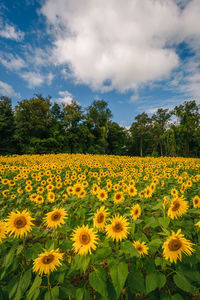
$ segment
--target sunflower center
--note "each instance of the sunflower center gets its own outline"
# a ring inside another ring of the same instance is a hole
[[[54,255],[50,254],[49,255],[45,255],[42,259],[42,263],[45,264],[50,264],[54,259]]]
[[[118,222],[113,226],[113,231],[116,232],[121,232],[123,229],[122,224]]]
[[[52,221],[56,221],[60,220],[61,216],[62,215],[58,212],[54,212],[56,213],[53,213],[51,217]]]
[[[86,232],[82,233],[80,236],[80,240],[81,244],[86,245],[90,242],[90,235]]]
[[[198,204],[198,200],[196,198],[194,202],[196,204]]]
[[[101,193],[100,196],[102,198],[104,198],[105,194],[103,193]]]
[[[103,223],[104,219],[104,217],[103,213],[100,213],[97,218],[97,222],[99,223]]]
[[[177,211],[180,207],[180,203],[177,201],[176,200],[173,204],[172,211]]]
[[[170,251],[177,251],[181,248],[182,244],[180,240],[178,239],[173,239],[169,242],[168,247]]]
[[[121,195],[119,194],[117,194],[116,197],[117,200],[120,200],[121,199]]]
[[[77,193],[80,192],[81,188],[80,190],[80,187],[77,187],[76,190]]]
[[[17,217],[14,222],[15,227],[19,229],[19,228],[23,228],[27,223],[26,218],[23,216],[19,217]]]
[[[136,215],[137,215],[139,211],[138,210],[137,208],[134,213]]]
[[[143,250],[141,246],[138,246],[136,249],[140,252]]]

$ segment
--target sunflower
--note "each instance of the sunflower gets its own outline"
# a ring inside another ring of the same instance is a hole
[[[141,213],[141,209],[139,204],[136,204],[136,205],[132,207],[131,212],[131,216],[134,221],[138,219],[140,217]]]
[[[178,197],[178,192],[174,187],[173,190],[172,188],[170,192],[173,197]]]
[[[193,206],[196,208],[200,208],[200,197],[198,195],[194,195],[196,196],[193,198]]]
[[[37,196],[34,201],[34,202],[38,204],[42,204],[44,201],[44,199],[42,195],[37,195]]]
[[[144,255],[144,254],[148,255],[148,249],[149,249],[145,244],[145,242],[135,241],[133,244],[136,249],[140,255]]]
[[[199,227],[200,227],[200,221],[198,221],[195,225]]]
[[[106,230],[107,236],[112,238],[114,242],[115,239],[118,243],[118,241],[126,238],[128,234],[128,230],[129,228],[128,226],[129,224],[126,218],[118,215],[114,215],[116,216],[111,219],[111,224],[109,224],[106,226]]]
[[[144,194],[144,197],[147,198],[151,198],[152,194],[152,189],[151,191],[150,187],[146,187]]]
[[[51,203],[55,202],[55,193],[53,192],[48,192],[47,197],[48,201]]]
[[[92,195],[96,195],[97,194],[99,190],[99,186],[97,184],[93,184],[92,186],[91,193]]]
[[[128,192],[129,196],[134,197],[136,194],[137,196],[137,188],[136,190],[135,186],[131,185],[128,187]]]
[[[2,221],[0,221],[0,243],[1,243],[3,238],[6,238],[6,234],[5,236],[6,230],[6,223]]]
[[[182,260],[182,253],[186,254],[187,255],[191,255],[194,250],[192,247],[193,244],[189,241],[190,240],[185,239],[183,234],[181,234],[181,229],[179,229],[176,233],[172,231],[172,235],[165,241],[162,247],[164,249],[163,251],[163,255],[166,260],[170,259],[170,262],[174,262],[177,263],[177,259]]]
[[[183,198],[181,197],[179,198],[174,198],[172,201],[170,206],[168,210],[168,216],[172,219],[179,217],[186,213],[189,206],[187,201],[183,200]]]
[[[118,204],[124,201],[124,194],[121,192],[116,192],[114,195],[114,196],[113,200],[115,204]]]
[[[93,223],[94,223],[94,227],[102,229],[104,228],[106,221],[106,219],[109,214],[107,209],[105,209],[105,206],[103,206],[99,209],[98,209],[94,216]]]
[[[85,255],[89,253],[91,254],[91,249],[96,250],[97,238],[97,236],[93,229],[94,228],[89,228],[88,225],[81,225],[83,226],[78,226],[74,231],[71,240],[74,241],[73,246],[74,252],[79,254],[80,255]]]
[[[67,218],[67,212],[63,209],[59,208],[61,209],[55,209],[52,211],[46,214],[46,217],[44,218],[46,222],[46,226],[49,228],[53,229],[59,227],[57,226],[61,227],[62,224],[65,224],[65,220],[63,220]]]
[[[100,189],[97,195],[98,199],[103,202],[104,201],[107,199],[108,195],[107,193],[104,189]]]
[[[6,218],[7,223],[6,224],[8,234],[10,231],[10,237],[14,232],[14,237],[22,237],[27,235],[31,230],[31,226],[34,225],[31,221],[35,219],[31,217],[29,212],[26,210],[21,211],[23,212],[19,212],[18,210],[15,212],[11,212],[7,220]]]
[[[57,266],[61,265],[60,259],[61,261],[63,257],[63,254],[58,252],[59,250],[60,249],[55,249],[57,250],[46,251],[43,253],[39,254],[39,255],[35,260],[34,258],[33,269],[34,272],[38,272],[41,276],[43,273],[49,275],[50,272],[54,271]]]

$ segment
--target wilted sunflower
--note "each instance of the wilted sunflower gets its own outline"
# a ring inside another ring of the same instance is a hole
[[[118,204],[124,201],[124,194],[121,192],[116,192],[114,195],[114,196],[113,200],[115,204]]]
[[[103,202],[104,201],[107,199],[108,195],[107,193],[104,189],[100,189],[97,195],[98,199]]]
[[[54,271],[57,266],[61,265],[60,259],[61,261],[63,257],[63,254],[58,252],[59,250],[60,249],[55,249],[57,250],[46,251],[43,253],[39,254],[38,258],[34,259],[33,267],[33,271],[36,272],[38,272],[40,275],[43,274],[43,273],[48,275],[50,272]]]
[[[67,213],[64,209],[58,208],[60,209],[55,209],[52,211],[46,214],[46,217],[44,218],[46,222],[46,226],[49,228],[53,229],[59,227],[61,227],[62,224],[65,224],[65,220],[67,217]]]
[[[116,242],[121,241],[121,240],[126,238],[128,234],[128,230],[129,228],[128,226],[129,224],[126,218],[118,215],[117,215],[111,219],[111,224],[109,224],[106,226],[106,230],[107,236],[113,238],[111,239],[118,241]]]
[[[200,208],[200,198],[197,194],[193,199],[193,206],[196,208]]]
[[[193,244],[189,241],[190,240],[185,239],[183,234],[181,234],[181,229],[179,229],[176,233],[172,231],[172,234],[163,245],[162,248],[164,249],[163,251],[163,255],[166,260],[170,259],[170,262],[174,262],[177,263],[177,259],[182,260],[182,253],[186,254],[187,255],[191,255],[194,250],[192,247]]]
[[[105,209],[105,206],[103,206],[99,209],[98,209],[94,216],[93,223],[94,223],[94,227],[102,229],[104,228],[106,221],[106,219],[109,214],[107,209]]]
[[[130,213],[131,213],[131,216],[134,221],[138,219],[140,217],[141,213],[141,209],[139,204],[135,204],[137,205],[133,206]]]
[[[7,232],[8,232],[10,236],[14,233],[14,237],[22,237],[27,235],[31,230],[31,226],[34,225],[31,221],[35,219],[31,217],[29,212],[26,210],[21,211],[23,212],[19,212],[18,210],[15,212],[11,212],[7,220],[6,218],[7,224],[6,222]]]
[[[2,221],[0,221],[0,243],[1,243],[3,238],[6,238],[6,234],[5,236],[6,230],[6,223]]]
[[[73,246],[74,252],[79,254],[80,255],[85,255],[89,253],[91,254],[91,249],[96,250],[97,238],[97,236],[93,229],[94,228],[89,228],[88,225],[81,225],[83,226],[78,226],[77,229],[74,230],[71,240],[74,241]]]
[[[133,244],[136,249],[140,255],[144,255],[144,254],[148,255],[148,249],[149,249],[145,244],[145,242],[135,241]]]
[[[172,200],[171,204],[168,210],[168,216],[172,219],[176,218],[181,216],[187,212],[189,206],[187,201],[183,200],[183,199],[181,196],[180,198],[176,198]]]

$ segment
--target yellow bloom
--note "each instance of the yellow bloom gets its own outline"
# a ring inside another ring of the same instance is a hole
[[[91,254],[91,249],[96,250],[97,238],[97,236],[93,229],[94,228],[89,228],[88,225],[81,225],[83,226],[78,226],[77,229],[75,229],[73,234],[71,240],[74,241],[73,246],[74,252],[79,254],[80,255],[85,255],[89,253]]]
[[[177,259],[182,260],[182,253],[186,254],[187,255],[191,255],[194,250],[192,247],[193,244],[189,241],[190,240],[185,239],[183,234],[181,234],[181,229],[179,229],[176,233],[172,231],[172,235],[165,241],[162,247],[164,249],[163,251],[163,255],[166,260],[170,259],[170,262],[174,262],[177,263]]]
[[[138,219],[140,217],[141,213],[141,209],[139,204],[135,204],[137,205],[133,206],[130,213],[131,213],[131,216],[134,221]]]
[[[193,199],[193,206],[196,208],[200,208],[200,198],[197,194]]]
[[[46,226],[49,228],[53,229],[59,227],[61,227],[62,224],[65,224],[65,220],[67,217],[67,212],[63,209],[59,208],[61,209],[55,209],[52,211],[46,214],[46,217],[44,218],[46,222]]]
[[[104,201],[107,199],[108,195],[107,193],[104,189],[100,189],[97,195],[98,199],[103,202]]]
[[[103,206],[99,209],[98,209],[94,216],[93,223],[94,223],[94,227],[102,229],[104,228],[106,221],[106,219],[109,214],[107,209],[105,209],[105,206]]]
[[[15,212],[11,212],[7,220],[6,218],[7,224],[6,222],[7,232],[8,232],[10,236],[14,233],[14,237],[20,237],[20,238],[27,235],[31,230],[32,229],[31,226],[34,225],[31,221],[35,219],[31,217],[29,212],[26,210],[21,211],[23,212],[16,211],[16,214]]]
[[[55,202],[55,193],[52,192],[48,192],[47,197],[48,201],[51,203]]]
[[[114,239],[112,240],[120,241],[123,239],[127,238],[128,232],[129,227],[128,226],[129,224],[126,218],[118,215],[117,215],[111,219],[111,224],[108,224],[106,227],[106,232],[108,237]]]
[[[0,243],[1,243],[3,238],[6,238],[6,234],[5,236],[6,230],[6,223],[2,221],[0,221]]]
[[[133,244],[136,249],[140,255],[144,255],[144,254],[148,255],[148,249],[149,249],[145,244],[145,242],[135,241]]]
[[[121,192],[116,192],[114,195],[114,196],[113,200],[115,204],[118,204],[123,202],[124,200],[124,194]]]
[[[187,212],[189,206],[187,201],[183,200],[183,198],[179,197],[181,198],[176,198],[172,200],[171,204],[168,210],[168,216],[172,219],[176,218],[181,216]]]
[[[128,192],[129,196],[134,197],[136,194],[137,196],[137,188],[136,190],[135,186],[131,185],[128,187]]]
[[[38,272],[41,276],[44,272],[44,274],[48,274],[56,269],[57,266],[61,265],[60,259],[61,261],[63,258],[63,254],[58,252],[59,250],[60,249],[55,249],[57,250],[46,251],[43,253],[39,254],[38,258],[34,259],[33,267],[33,271],[36,272]]]

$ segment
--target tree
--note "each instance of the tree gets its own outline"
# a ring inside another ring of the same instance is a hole
[[[161,108],[157,110],[157,111],[152,117],[153,124],[153,128],[155,140],[156,148],[159,143],[160,147],[160,155],[163,156],[163,141],[162,137],[166,130],[169,123],[170,117],[171,119],[171,114],[169,111],[169,109],[163,109]]]
[[[130,130],[133,140],[135,139],[139,140],[139,151],[141,158],[143,155],[143,145],[146,140],[150,139],[150,134],[151,120],[145,112],[143,112],[143,113],[136,116],[135,118],[136,122],[133,122],[130,128]]]
[[[89,152],[96,153],[102,153],[102,154],[107,152],[108,144],[107,138],[108,136],[108,128],[110,120],[112,116],[112,114],[109,108],[108,109],[108,104],[106,101],[102,100],[94,100],[92,104],[87,108],[86,119],[86,123],[92,134],[95,138],[94,140],[94,144],[90,146]]]
[[[127,152],[126,141],[127,143],[127,136],[126,131],[124,128],[120,127],[118,123],[114,122],[110,122],[108,128],[108,154],[121,155],[125,155]]]
[[[0,154],[8,154],[15,153],[16,151],[16,146],[14,137],[15,129],[14,119],[11,101],[12,100],[5,96],[1,96],[3,97],[0,97],[0,143]]]

